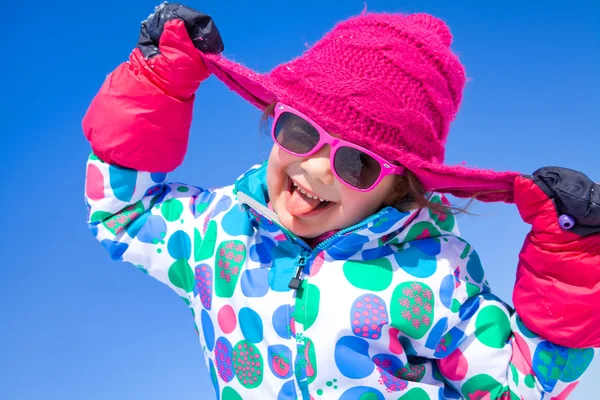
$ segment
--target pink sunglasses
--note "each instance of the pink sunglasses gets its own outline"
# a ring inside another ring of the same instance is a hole
[[[392,174],[403,175],[405,168],[395,165],[374,153],[364,148],[344,140],[333,137],[312,120],[300,112],[281,103],[276,103],[272,128],[272,139],[285,151],[295,156],[302,157],[310,156],[318,152],[327,143],[331,148],[330,156],[331,168],[336,178],[353,189],[363,192],[371,191],[386,176]]]

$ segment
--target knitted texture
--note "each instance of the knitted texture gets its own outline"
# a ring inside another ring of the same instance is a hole
[[[442,162],[444,158],[444,147],[450,124],[458,110],[465,81],[465,70],[448,47],[451,40],[450,31],[442,21],[431,16],[422,14],[406,16],[386,14],[366,14],[339,24],[301,57],[275,68],[269,75],[272,82],[281,89],[278,100],[300,109],[329,131],[341,135],[344,139],[364,145],[384,157],[393,158],[387,147],[391,147],[409,153],[423,160]]]
[[[340,23],[300,57],[278,66],[267,74],[259,74],[219,56],[203,55],[207,67],[233,90],[260,108],[278,100],[289,105],[309,116],[326,130],[347,140],[363,146],[392,161],[404,166],[416,174],[427,189],[450,193],[463,197],[474,197],[487,201],[512,201],[513,184],[516,173],[511,172],[499,173],[492,171],[444,165],[445,147],[451,122],[458,112],[466,79],[464,67],[450,48],[452,35],[444,21],[427,14],[365,14]]]

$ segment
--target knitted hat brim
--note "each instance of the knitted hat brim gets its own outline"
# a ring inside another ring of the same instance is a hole
[[[460,165],[449,165],[424,160],[395,148],[388,148],[387,152],[396,155],[391,161],[395,161],[415,174],[427,190],[443,193],[448,193],[461,198],[475,198],[481,201],[513,203],[514,179],[521,174],[516,172],[498,172],[487,169],[472,168]],[[279,88],[266,74],[259,74],[240,64],[229,60],[222,55],[202,54],[203,60],[207,68],[230,89],[255,106],[262,110],[267,106],[283,97],[283,89]]]

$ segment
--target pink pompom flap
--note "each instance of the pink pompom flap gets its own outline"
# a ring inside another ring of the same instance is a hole
[[[449,47],[452,42],[452,36],[451,32],[449,28],[444,21],[431,15],[422,13],[412,14],[406,18],[416,25],[420,25],[436,35],[441,41],[444,45]]]

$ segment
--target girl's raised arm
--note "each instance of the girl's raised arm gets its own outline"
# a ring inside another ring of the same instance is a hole
[[[108,76],[89,108],[83,122],[83,128],[93,150],[87,164],[86,185],[86,200],[89,212],[88,223],[91,230],[113,259],[132,263],[174,289],[180,296],[185,297],[193,290],[194,272],[190,263],[203,258],[212,248],[205,229],[196,230],[196,219],[209,212],[208,205],[220,196],[221,191],[210,192],[201,188],[166,182],[166,173],[176,168],[182,161],[186,151],[195,91],[209,74],[202,62],[199,50],[214,53],[222,51],[223,47],[219,34],[210,17],[182,6],[165,3],[143,22],[137,47],[131,54],[128,62],[122,64]]]

